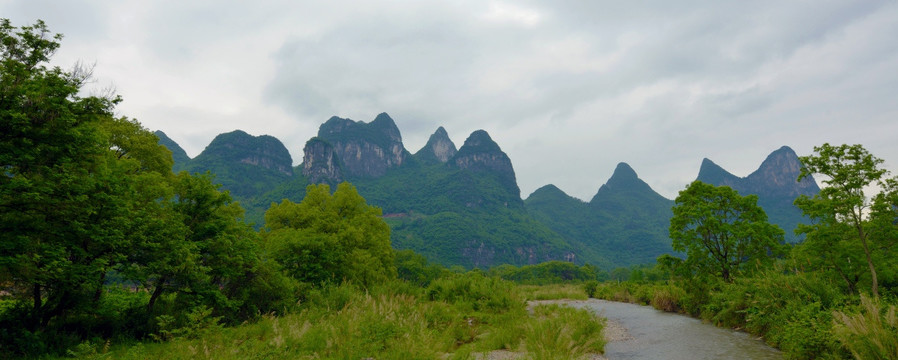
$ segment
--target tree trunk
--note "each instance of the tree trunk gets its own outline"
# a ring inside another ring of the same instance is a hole
[[[31,324],[29,324],[29,330],[36,331],[40,323],[42,309],[41,288],[40,284],[33,284],[32,294],[33,298],[33,304]]]
[[[869,268],[871,274],[872,284],[872,293],[875,298],[879,298],[878,287],[878,281],[877,274],[875,268],[867,242],[862,230],[860,230],[861,237],[863,248],[865,252],[866,258]]]
[[[99,302],[102,293],[104,282],[105,284],[106,273],[107,272],[103,271],[100,276],[93,298],[93,302],[95,303]]]
[[[147,312],[151,312],[154,305],[156,301],[163,291],[164,284],[168,279],[165,277],[161,277],[157,282],[157,284],[147,306]]]

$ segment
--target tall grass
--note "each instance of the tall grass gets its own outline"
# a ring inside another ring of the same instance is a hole
[[[572,308],[552,304],[554,305],[538,305],[533,308],[535,320],[527,323],[523,328],[526,351],[535,359],[576,359],[588,354],[595,354],[604,352],[605,341],[602,333],[605,322],[586,310]]]
[[[860,313],[848,314],[838,310],[833,313],[834,323],[833,333],[849,350],[856,359],[898,359],[898,318],[895,305],[889,305],[885,310],[878,300],[872,299],[862,293]]]
[[[600,353],[604,346],[602,321],[588,311],[556,306],[537,306],[532,315],[527,312],[520,290],[510,282],[468,273],[435,280],[427,289],[405,286],[401,283],[387,285],[366,291],[347,285],[332,287],[310,293],[298,313],[279,316],[266,315],[256,322],[230,328],[212,327],[195,337],[180,336],[168,341],[130,344],[84,343],[73,349],[70,355],[87,359],[262,359],[266,358],[325,359],[456,359],[474,358],[473,354],[505,350],[538,359],[576,358],[586,353]]]

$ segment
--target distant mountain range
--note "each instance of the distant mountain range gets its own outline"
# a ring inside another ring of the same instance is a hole
[[[658,194],[626,163],[619,163],[611,177],[588,203],[569,196],[553,185],[545,185],[522,201],[511,160],[484,130],[474,131],[458,149],[444,128],[437,128],[425,146],[412,155],[404,146],[399,129],[389,115],[382,113],[369,123],[333,117],[320,126],[318,134],[305,144],[302,164],[294,169],[290,154],[280,141],[270,136],[251,136],[240,130],[217,136],[197,158],[190,159],[181,147],[160,131],[156,131],[161,143],[172,151],[175,171],[210,172],[247,209],[247,220],[262,226],[264,212],[272,203],[287,199],[301,202],[308,184],[352,182],[369,203],[383,209],[384,219],[391,225],[393,247],[412,249],[442,264],[469,267],[485,267],[506,263],[520,265],[556,260],[590,263],[606,268],[653,262],[658,255],[672,252],[667,232],[673,201]],[[812,178],[796,182],[800,165],[797,155],[786,146],[770,154],[757,171],[742,179],[733,175],[705,158],[697,180],[732,187],[743,194],[757,194],[770,219],[790,233],[802,216],[791,203],[798,194],[814,195],[819,189]]]

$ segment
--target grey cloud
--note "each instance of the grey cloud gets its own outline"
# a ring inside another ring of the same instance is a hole
[[[296,2],[252,3],[228,0],[195,2],[171,1],[130,4],[146,8],[134,21],[137,62],[115,65],[145,79],[156,79],[152,71],[189,75],[205,66],[238,68],[247,73],[229,98],[248,98],[261,103],[228,112],[202,108],[170,110],[156,108],[159,100],[147,100],[135,117],[186,141],[185,148],[202,149],[204,139],[237,127],[254,134],[271,133],[287,143],[295,160],[302,158],[297,148],[331,115],[369,121],[384,110],[395,118],[410,151],[416,151],[439,125],[445,126],[457,144],[475,129],[486,128],[513,160],[524,195],[549,182],[586,201],[611,174],[617,162],[626,161],[657,191],[670,198],[696,175],[702,158],[707,156],[738,175],[747,175],[772,151],[787,144],[803,155],[824,141],[868,144],[889,162],[898,151],[892,136],[898,107],[893,98],[898,88],[898,5],[889,1],[782,2],[614,1],[480,1],[384,3],[380,2]],[[66,2],[58,11],[40,9],[41,3],[21,0],[0,6],[2,14],[45,13],[52,29],[67,33],[66,42],[100,43],[114,17],[101,2]],[[146,82],[145,97],[169,92],[163,81]],[[178,106],[215,103],[207,97],[197,102],[189,98]],[[208,81],[219,72],[212,71],[192,81]],[[253,118],[255,111],[278,119]],[[64,19],[65,12],[84,16]],[[230,46],[251,48],[222,51]],[[184,90],[185,96],[204,97]]]

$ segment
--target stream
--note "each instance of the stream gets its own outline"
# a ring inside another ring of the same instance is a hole
[[[690,359],[781,359],[782,355],[780,351],[767,345],[762,341],[747,333],[714,326],[688,316],[664,312],[647,306],[592,299],[587,301],[576,301],[569,304],[574,307],[588,309],[622,326],[629,335],[620,340],[609,342],[605,348],[605,355],[609,360],[620,359]]]

